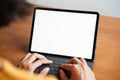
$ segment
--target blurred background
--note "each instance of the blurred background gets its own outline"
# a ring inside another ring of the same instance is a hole
[[[30,11],[31,7],[30,9],[31,6],[32,5],[27,2],[25,1],[27,0],[0,0],[0,27],[5,26],[3,25],[7,25],[11,22],[14,21],[16,17],[21,17],[22,18],[30,13],[31,9]]]
[[[36,5],[45,6],[56,8],[68,9],[77,10],[95,11],[99,12],[101,15],[114,17],[119,18],[120,18],[120,0],[0,0],[0,27],[6,25],[10,23],[10,22],[15,20],[15,16],[16,17],[18,16],[22,18],[27,15],[32,11],[32,8],[29,7],[31,7],[31,3]]]
[[[69,9],[84,10],[97,11],[102,15],[116,17],[120,18],[120,0],[26,0],[31,3],[40,5],[44,5],[57,8]]]

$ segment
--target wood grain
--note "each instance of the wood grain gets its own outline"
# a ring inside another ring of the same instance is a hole
[[[120,19],[111,17],[103,16],[101,16],[100,19],[98,33],[97,44],[96,53],[94,65],[94,71],[96,75],[96,79],[99,80],[120,80]]]
[[[109,17],[105,16],[100,16],[99,26],[98,30],[97,45],[95,58],[94,65],[94,71],[96,76],[96,80],[120,80],[120,18]],[[6,58],[11,61],[15,66],[17,62],[28,53],[29,43],[31,29],[32,19],[33,12],[30,12],[32,13],[23,19],[16,18],[16,20],[9,25],[4,27],[0,29],[0,56]],[[34,7],[30,9],[33,11]]]

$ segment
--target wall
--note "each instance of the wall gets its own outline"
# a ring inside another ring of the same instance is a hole
[[[44,5],[57,8],[71,9],[82,10],[86,10],[97,11],[102,15],[111,16],[120,18],[120,0],[27,0],[28,2],[41,5]]]

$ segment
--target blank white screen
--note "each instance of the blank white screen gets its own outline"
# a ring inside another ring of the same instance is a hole
[[[56,11],[40,10],[37,9],[35,15],[34,25],[33,32],[31,47],[31,51],[39,52],[43,52],[53,54],[69,56],[76,57],[80,57],[88,59],[92,59],[92,54],[94,41],[94,37],[96,24],[97,15],[95,14],[76,13],[64,12]]]

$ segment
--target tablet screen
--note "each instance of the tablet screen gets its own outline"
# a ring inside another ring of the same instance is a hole
[[[35,9],[34,18],[32,28],[30,51],[36,52],[40,52],[58,55],[68,56],[75,57],[80,57],[88,59],[92,59],[93,57],[95,45],[96,35],[96,29],[97,25],[98,13],[87,12],[77,11],[66,10],[48,9]]]

